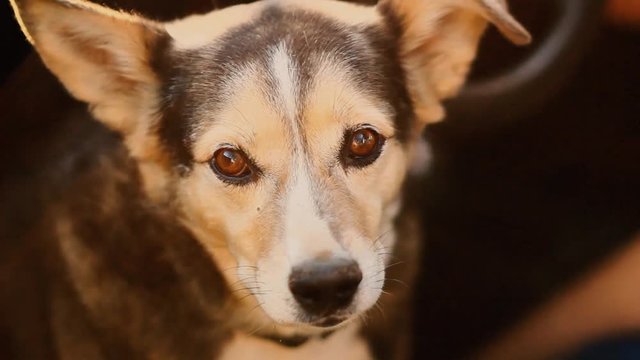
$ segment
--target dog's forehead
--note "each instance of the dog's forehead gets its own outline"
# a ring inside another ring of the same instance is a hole
[[[167,31],[176,41],[176,47],[183,49],[192,49],[207,45],[216,40],[227,32],[235,27],[248,24],[263,16],[265,12],[278,8],[289,11],[312,13],[323,16],[339,23],[356,26],[375,24],[381,20],[380,14],[371,7],[364,6],[333,0],[267,0],[246,4],[233,6],[222,10],[215,11],[202,15],[195,15],[166,24]]]
[[[168,31],[172,36],[171,72],[165,75],[165,99],[170,99],[171,108],[160,127],[167,137],[174,137],[173,143],[184,148],[173,151],[188,157],[189,149],[184,149],[195,130],[208,127],[207,123],[216,120],[201,114],[213,114],[232,99],[233,84],[244,80],[248,70],[254,73],[253,83],[274,106],[281,106],[290,99],[274,99],[273,95],[285,80],[295,82],[295,89],[290,95],[297,98],[297,103],[302,104],[307,91],[320,81],[317,77],[326,72],[319,70],[329,62],[339,66],[346,75],[343,80],[391,110],[397,134],[401,139],[408,129],[412,116],[409,99],[404,86],[404,75],[398,60],[393,36],[381,17],[371,8],[330,1],[305,1],[282,0],[259,3],[228,9],[227,20],[217,23],[213,22],[214,18],[220,18],[227,10],[194,19],[196,27],[211,26],[214,30],[202,30],[210,40],[205,41],[201,35],[197,40],[186,43],[179,38],[187,35],[175,29]],[[295,73],[287,71],[295,68]]]

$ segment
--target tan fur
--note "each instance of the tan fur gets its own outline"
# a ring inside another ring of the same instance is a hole
[[[381,19],[379,13],[375,12],[373,8],[365,6],[361,6],[341,1],[329,0],[324,1],[308,0],[270,0],[276,2],[284,6],[303,9],[312,12],[316,12],[345,24],[352,25],[357,25],[361,26],[372,25],[379,23]]]
[[[166,24],[166,30],[176,42],[176,48],[182,50],[196,48],[210,44],[225,33],[235,27],[250,21],[256,16],[263,7],[263,3],[251,3],[253,4],[239,5],[229,8],[224,11],[216,11],[201,15],[195,15]]]
[[[315,12],[349,25],[358,25],[365,26],[380,23],[381,17],[373,8],[361,6],[339,1],[327,0],[323,1],[309,0],[269,0],[236,6],[224,10],[213,12],[203,15],[196,15],[166,24],[166,30],[176,41],[176,48],[180,50],[192,49],[213,43],[228,31],[242,24],[250,22],[267,6],[274,4],[285,6],[289,8],[296,8],[306,11]]]

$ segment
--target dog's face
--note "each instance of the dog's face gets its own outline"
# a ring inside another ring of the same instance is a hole
[[[410,99],[402,83],[403,73],[391,50],[392,39],[381,27],[381,16],[369,8],[336,5],[354,13],[354,22],[349,23],[293,2],[288,4],[271,2],[245,6],[237,23],[215,37],[194,43],[189,28],[194,19],[183,20],[166,28],[175,40],[171,63],[176,64],[165,83],[173,115],[164,118],[160,124],[182,123],[188,140],[187,149],[176,149],[174,153],[185,153],[190,171],[178,180],[177,197],[191,225],[225,270],[235,288],[248,288],[270,317],[280,323],[307,323],[319,325],[334,325],[371,307],[376,301],[383,285],[385,261],[393,243],[392,222],[398,209],[399,189],[407,170],[410,127],[413,122]],[[216,23],[217,16],[229,16],[222,11],[208,16],[207,23]],[[179,136],[178,148],[184,147],[184,136]]]
[[[525,42],[528,34],[510,17],[503,4],[496,0],[387,0],[374,8],[330,1],[267,1],[230,8],[168,24],[157,24],[75,1],[27,0],[18,5],[25,29],[46,63],[76,97],[91,104],[94,116],[122,134],[134,157],[138,159],[148,195],[160,203],[176,207],[181,218],[217,262],[238,302],[261,307],[268,321],[310,329],[334,326],[358,316],[374,305],[380,295],[394,242],[393,221],[400,208],[400,189],[413,156],[414,147],[424,125],[442,118],[440,100],[455,93],[463,82],[487,18],[515,41]]]

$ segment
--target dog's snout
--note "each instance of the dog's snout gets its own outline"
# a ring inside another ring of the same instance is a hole
[[[328,315],[351,304],[353,298],[362,279],[362,273],[357,263],[352,260],[342,259],[333,259],[331,260],[320,260],[308,262],[294,268],[289,278],[289,288],[301,307],[310,314],[322,316]]]

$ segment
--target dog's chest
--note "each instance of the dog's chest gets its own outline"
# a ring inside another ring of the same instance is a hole
[[[296,360],[300,359],[309,360],[339,359],[362,360],[368,360],[372,359],[366,340],[359,334],[358,327],[354,325],[337,332],[325,339],[313,339],[298,347],[292,348],[280,345],[272,341],[242,334],[238,334],[227,345],[221,353],[220,360],[250,360],[259,359]]]

